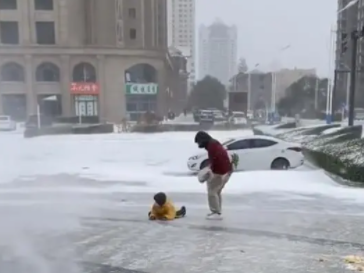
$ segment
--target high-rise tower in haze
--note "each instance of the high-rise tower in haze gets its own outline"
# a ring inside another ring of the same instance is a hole
[[[201,79],[208,75],[215,77],[220,80],[224,84],[228,84],[230,78],[236,73],[237,69],[237,30],[236,26],[229,26],[225,24],[220,20],[216,20],[211,26],[200,26],[199,33],[199,65],[198,78]]]
[[[183,55],[187,57],[187,70],[189,74],[189,82],[194,84],[195,80],[195,36],[195,0],[168,0],[168,45],[177,49],[181,51]]]

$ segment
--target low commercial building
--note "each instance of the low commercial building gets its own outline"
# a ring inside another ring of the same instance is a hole
[[[267,111],[271,111],[273,107],[285,94],[286,89],[292,84],[305,76],[316,75],[316,69],[296,69],[284,69],[274,72],[270,72],[266,73],[257,71],[253,71],[249,73],[238,73],[230,80],[229,99],[229,108],[235,111],[246,111],[251,110],[264,109]]]

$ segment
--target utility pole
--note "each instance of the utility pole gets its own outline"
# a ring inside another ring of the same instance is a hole
[[[315,82],[315,100],[314,105],[316,113],[318,110],[318,100],[319,84],[319,79],[320,78],[316,77]]]
[[[341,72],[337,69],[335,69],[334,72],[334,78],[332,90],[332,99],[331,97],[332,103],[332,110],[333,119],[335,119],[335,113],[337,109],[336,110],[337,102],[336,104],[337,88],[337,84],[338,74]]]
[[[356,70],[357,62],[357,47],[358,41],[362,36],[363,38],[364,27],[363,30],[360,32],[357,30],[352,31],[351,34],[352,46],[351,44],[352,50],[351,61],[350,82],[349,102],[348,109],[349,107],[348,116],[348,123],[349,127],[354,125],[355,111],[354,113],[355,103],[355,98],[356,80],[357,68]]]

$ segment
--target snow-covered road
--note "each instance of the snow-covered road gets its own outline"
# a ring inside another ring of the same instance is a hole
[[[249,262],[231,253],[233,248],[239,248],[244,241],[244,251],[249,250],[259,256],[260,250],[263,246],[273,255],[260,256],[271,270],[258,272],[282,272],[283,264],[271,264],[274,251],[282,251],[286,254],[298,248],[320,253],[328,251],[325,247],[312,247],[311,237],[326,239],[328,244],[339,244],[334,239],[346,242],[364,243],[358,239],[358,232],[363,224],[364,190],[343,187],[336,184],[320,170],[264,171],[235,173],[225,189],[225,204],[226,216],[223,222],[214,227],[202,220],[206,211],[204,185],[199,184],[194,176],[188,174],[186,163],[187,158],[197,152],[192,133],[134,134],[120,134],[81,136],[56,136],[25,139],[19,134],[0,134],[1,151],[0,156],[0,254],[4,248],[9,257],[30,264],[37,273],[84,272],[70,260],[83,260],[116,266],[122,273],[123,267],[150,272],[194,272],[211,271],[211,261],[205,264],[197,259],[199,256],[220,255],[218,248],[211,255],[193,243],[212,235],[211,244],[224,246],[230,254],[223,259],[232,259],[230,267],[221,267],[220,272],[236,272],[255,259],[249,256]],[[169,227],[158,225],[151,226],[145,219],[154,192],[163,190],[170,193],[176,202],[187,206],[189,217]],[[235,132],[212,132],[213,136],[219,139],[250,133],[250,131]],[[289,270],[302,266],[302,272],[307,272],[305,265],[293,263],[285,265]],[[184,266],[170,255],[190,262]],[[284,240],[295,234],[295,245]],[[24,273],[3,268],[0,259],[0,271]],[[300,255],[294,258],[299,263],[304,260]],[[341,255],[342,247],[332,252]],[[158,259],[163,259],[164,267],[160,266]],[[160,242],[158,246],[153,245],[156,240]],[[254,237],[266,237],[261,240]]]

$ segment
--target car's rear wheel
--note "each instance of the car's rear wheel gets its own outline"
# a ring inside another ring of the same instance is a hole
[[[289,161],[287,159],[283,158],[278,158],[274,160],[271,165],[271,169],[274,170],[285,170],[289,169],[290,165]]]
[[[207,159],[203,161],[200,165],[200,170],[201,170],[208,166],[209,164],[209,160]]]

